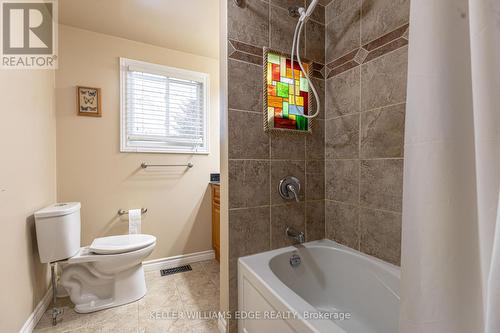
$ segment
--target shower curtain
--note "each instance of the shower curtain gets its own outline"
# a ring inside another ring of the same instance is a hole
[[[400,333],[500,333],[500,73],[500,0],[411,0],[406,126],[405,133],[405,164],[404,177]]]

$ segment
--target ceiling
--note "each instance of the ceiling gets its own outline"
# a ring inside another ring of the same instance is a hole
[[[219,48],[219,0],[64,0],[59,2],[59,13],[60,23],[71,26],[110,35],[181,51],[214,58],[218,58]]]

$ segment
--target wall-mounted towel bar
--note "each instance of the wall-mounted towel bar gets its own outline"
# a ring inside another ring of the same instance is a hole
[[[141,164],[141,168],[145,169],[149,167],[179,167],[184,166],[188,168],[191,168],[195,165],[191,163],[183,164],[148,164],[144,162],[142,163]]]
[[[118,211],[118,215],[123,216],[121,215],[125,215],[129,213],[130,212],[122,209],[119,209]],[[141,214],[145,214],[148,211],[147,208],[141,208]]]

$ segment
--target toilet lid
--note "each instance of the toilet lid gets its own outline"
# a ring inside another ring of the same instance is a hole
[[[130,252],[144,248],[156,242],[156,237],[151,235],[143,234],[130,234],[128,235],[123,235],[104,237],[100,238],[96,238],[89,247],[90,251],[97,254],[113,254]]]

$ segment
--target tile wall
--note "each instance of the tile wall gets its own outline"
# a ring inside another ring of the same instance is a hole
[[[229,221],[230,310],[237,310],[237,258],[291,244],[284,234],[288,224],[304,231],[308,241],[326,237],[398,265],[400,258],[404,121],[405,114],[409,0],[321,0],[305,29],[301,53],[314,62],[314,81],[321,90],[322,111],[310,136],[270,136],[263,131],[263,47],[269,47],[289,54],[296,20],[288,15],[288,6],[305,5],[303,0],[245,0],[243,9],[228,1],[228,43]],[[302,182],[301,201],[297,203],[284,202],[277,193],[278,180],[288,175],[294,175]],[[229,330],[235,333],[237,323],[231,320]]]
[[[243,256],[285,246],[291,244],[285,235],[286,226],[293,226],[298,230],[305,231],[307,240],[324,239],[324,111],[315,122],[312,135],[280,136],[270,136],[263,131],[263,46],[290,54],[293,33],[297,20],[289,15],[288,8],[295,5],[304,6],[305,1],[283,0],[245,0],[243,8],[236,7],[232,1],[228,1],[228,68],[229,188],[229,260],[230,282],[230,310],[237,310],[237,258]],[[318,6],[313,16],[304,29],[301,48],[302,56],[314,62],[314,81],[321,93],[323,111],[324,105],[325,42],[324,4]],[[277,191],[279,180],[289,175],[295,176],[301,181],[300,203],[282,201]],[[230,321],[230,331],[235,332],[236,323]]]
[[[326,78],[325,153],[325,205],[326,237],[397,265],[400,264],[404,129],[406,93],[409,0],[333,0],[325,9],[326,34],[325,39]]]

